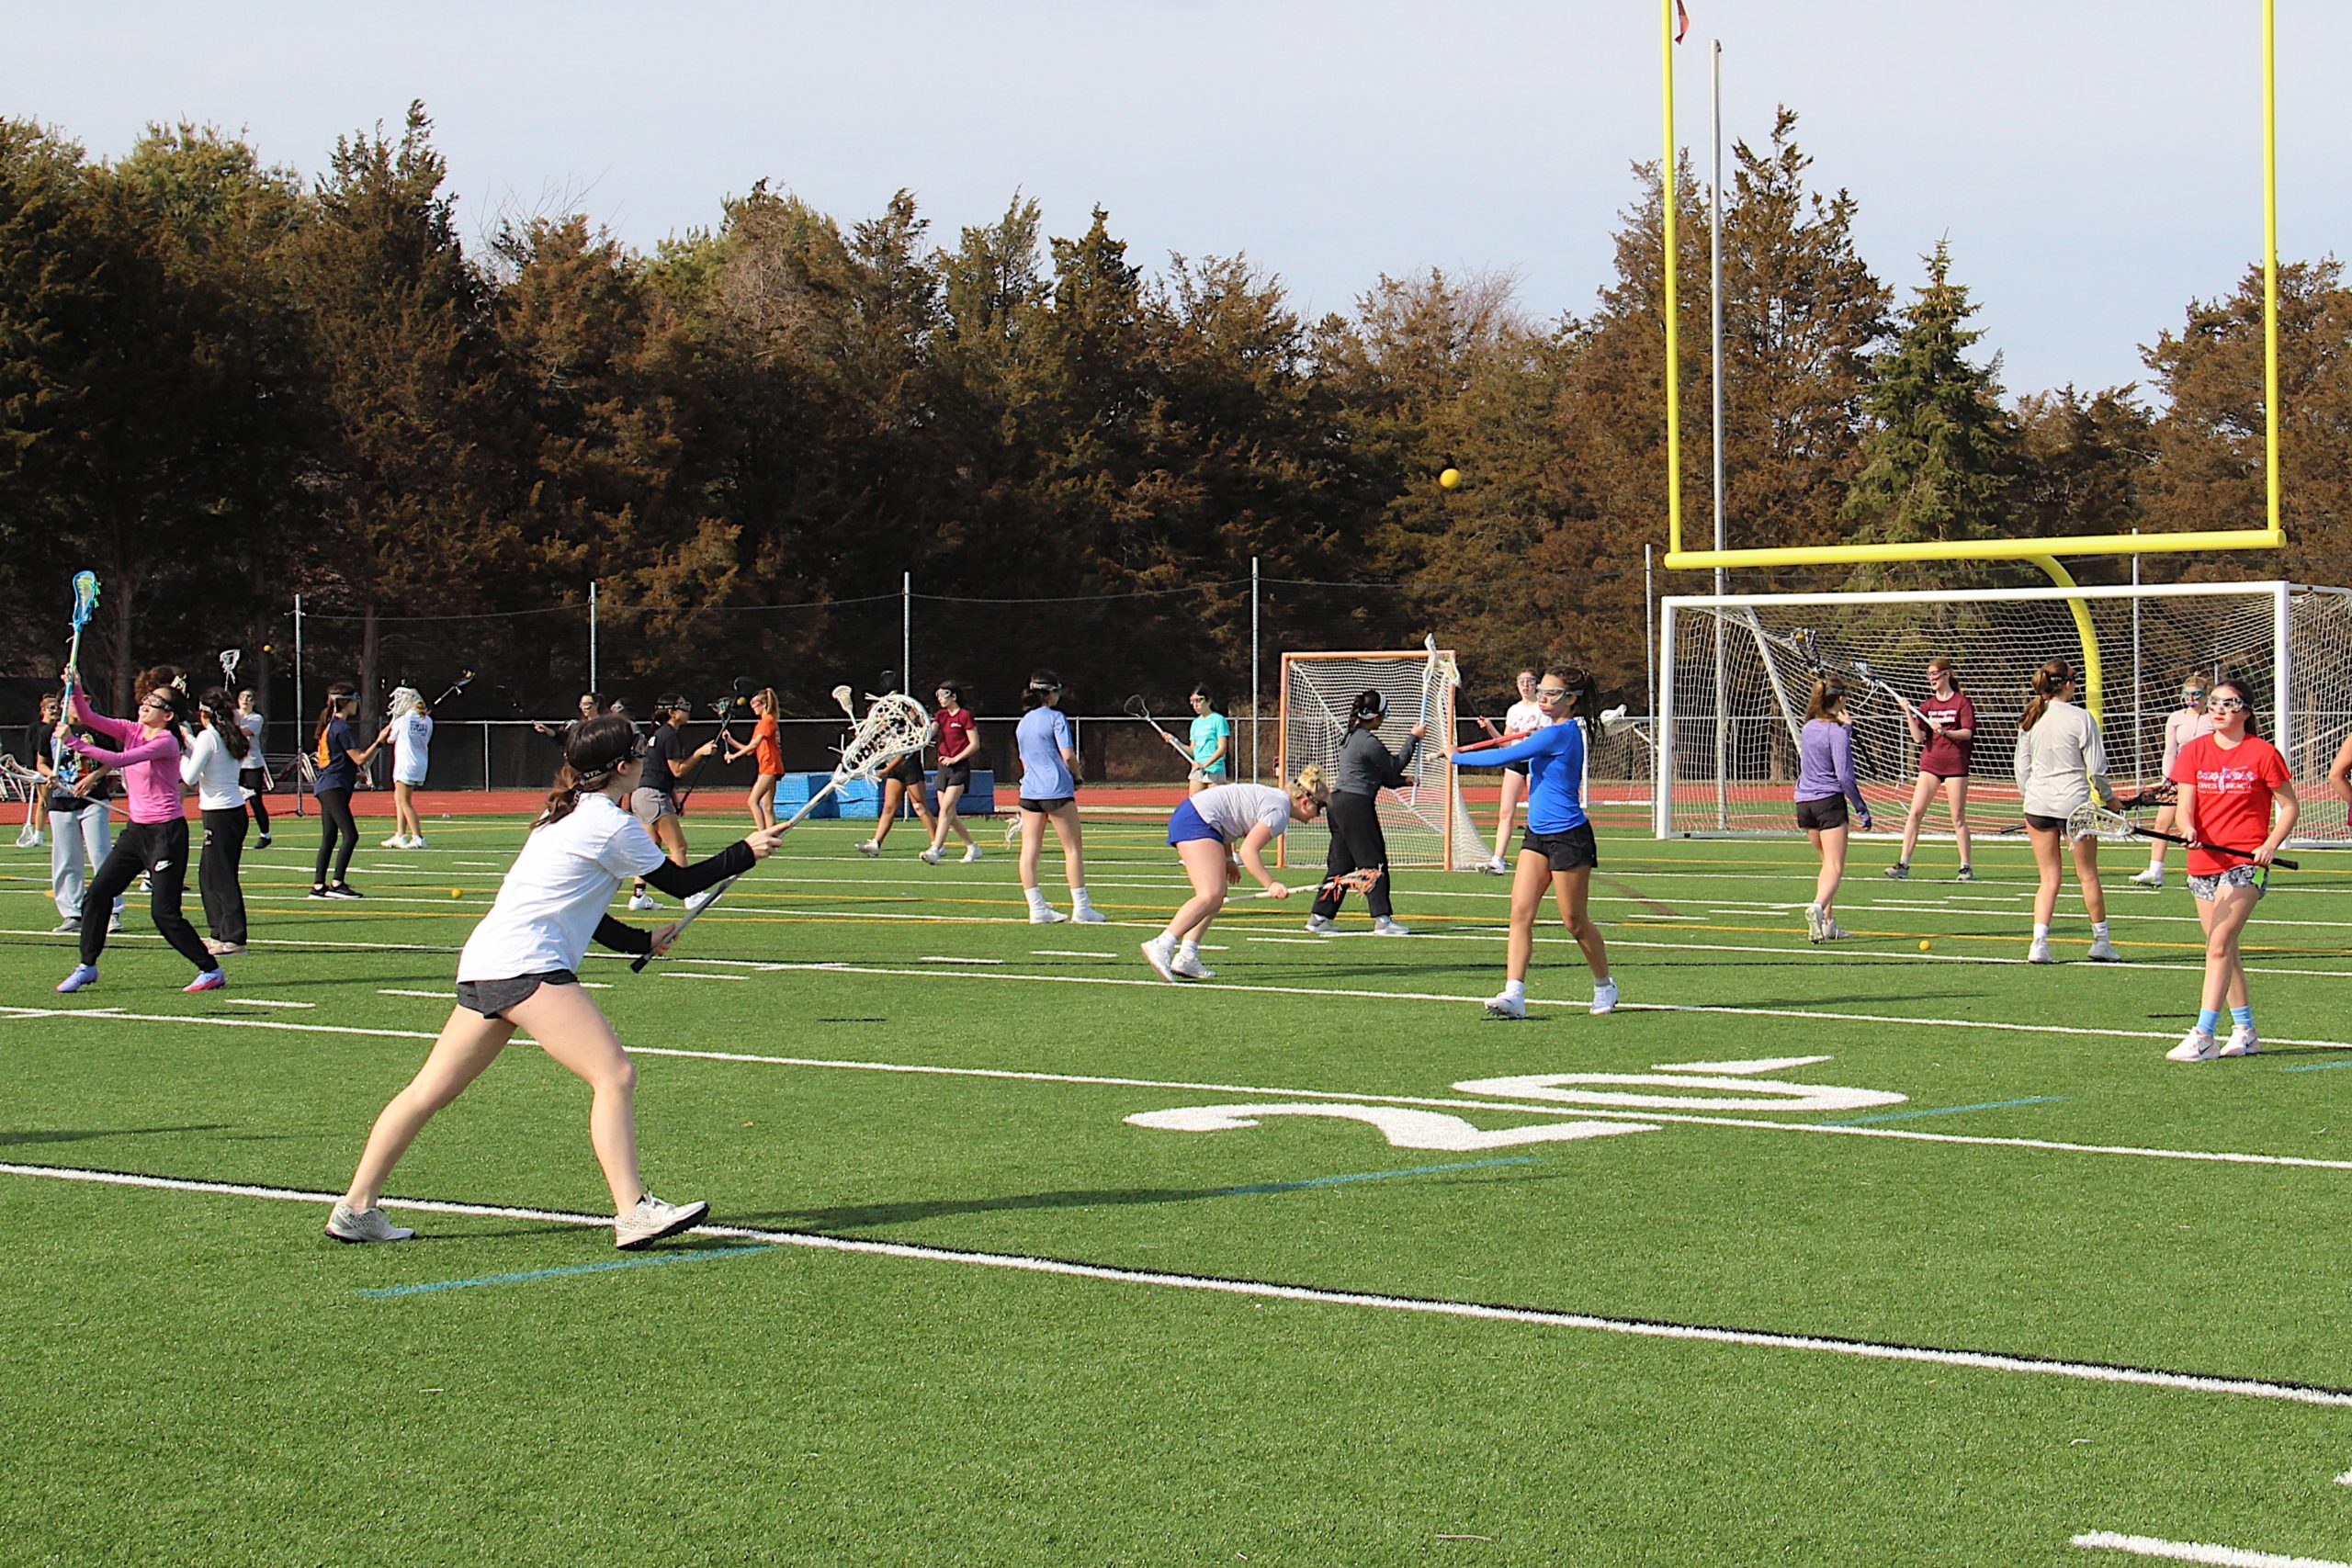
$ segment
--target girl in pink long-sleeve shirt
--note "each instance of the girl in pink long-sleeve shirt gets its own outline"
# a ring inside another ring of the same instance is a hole
[[[118,744],[115,750],[68,733],[64,742],[85,757],[118,770],[125,782],[128,822],[86,891],[85,908],[103,910],[143,872],[150,876],[152,917],[160,934],[198,971],[187,992],[210,990],[225,985],[225,976],[181,911],[190,837],[181,797],[180,764],[188,744],[185,726],[189,707],[187,695],[173,683],[178,672],[164,666],[142,672],[138,686],[142,694],[136,722],[107,717],[91,708],[75,671],[66,672],[74,695],[74,716],[90,730]],[[96,983],[107,936],[106,920],[85,919],[80,934],[80,963],[56,990],[69,994]]]

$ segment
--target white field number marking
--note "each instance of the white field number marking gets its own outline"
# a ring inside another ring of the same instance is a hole
[[[1827,1061],[1826,1056],[1657,1065],[1647,1074],[1542,1074],[1462,1081],[1453,1086],[1458,1092],[1524,1100],[1553,1101],[1623,1110],[1685,1111],[1856,1111],[1903,1103],[1908,1097],[1895,1092],[1798,1083],[1754,1076]],[[1644,1089],[1716,1090],[1716,1096],[1634,1092]]]
[[[1379,1129],[1392,1146],[1404,1149],[1474,1152],[1543,1143],[1573,1141],[1658,1130],[1655,1124],[1626,1122],[1569,1122],[1486,1131],[1451,1114],[1377,1105],[1283,1103],[1182,1108],[1137,1114],[1125,1118],[1129,1124],[1150,1129],[1197,1133],[1232,1131],[1256,1127],[1261,1118],[1312,1116],[1363,1122]]]

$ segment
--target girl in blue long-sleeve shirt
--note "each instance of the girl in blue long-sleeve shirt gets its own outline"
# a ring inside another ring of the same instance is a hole
[[[1865,831],[1872,827],[1872,818],[1858,786],[1851,753],[1851,717],[1843,683],[1822,678],[1815,682],[1800,739],[1800,766],[1795,795],[1797,821],[1822,857],[1815,900],[1805,908],[1809,939],[1815,943],[1849,935],[1834,920],[1834,900],[1841,881],[1846,859],[1850,800],[1853,818]]]
[[[1598,856],[1594,835],[1580,801],[1586,742],[1581,723],[1563,721],[1591,703],[1591,676],[1572,665],[1547,667],[1533,694],[1546,724],[1506,745],[1464,752],[1449,751],[1458,766],[1494,768],[1522,761],[1529,764],[1528,825],[1516,859],[1507,952],[1507,982],[1503,991],[1486,1004],[1489,1016],[1519,1020],[1526,1017],[1524,983],[1532,954],[1534,921],[1548,884],[1566,929],[1578,944],[1595,982],[1591,1013],[1611,1012],[1619,1000],[1604,942],[1588,912],[1589,884]]]

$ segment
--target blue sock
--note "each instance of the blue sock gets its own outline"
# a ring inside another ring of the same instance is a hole
[[[2253,1027],[2253,1010],[2250,1005],[2245,1006],[2233,1006],[2230,1010],[2233,1024],[2249,1030]]]
[[[2197,1027],[2207,1033],[2212,1033],[2217,1030],[2220,1015],[2219,1010],[2206,1009],[2199,1012]]]

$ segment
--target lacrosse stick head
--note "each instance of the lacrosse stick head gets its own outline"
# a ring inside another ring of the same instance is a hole
[[[1599,721],[1605,734],[1615,736],[1631,727],[1625,705],[1621,704],[1603,710],[1599,716]]]
[[[919,753],[930,742],[932,728],[929,714],[920,704],[901,694],[890,694],[875,700],[842,750],[838,772],[844,776],[871,777],[902,758]]]
[[[99,596],[99,583],[95,572],[86,570],[76,572],[72,580],[74,594],[73,626],[77,629],[85,626],[94,611]]]
[[[421,692],[410,685],[400,685],[390,693],[388,707],[389,715],[395,718],[401,717],[422,706],[424,702]]]
[[[1149,707],[1144,697],[1140,694],[1128,696],[1122,706],[1128,716],[1146,721],[1150,720]]]
[[[230,648],[220,652],[219,660],[223,677],[224,683],[233,691],[236,672],[241,661],[241,649]]]
[[[851,686],[845,683],[837,685],[831,689],[831,695],[842,711],[854,719],[858,717],[854,704],[854,692]]]

